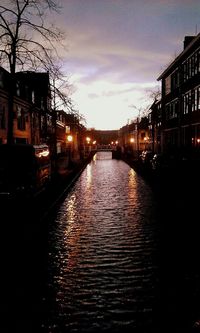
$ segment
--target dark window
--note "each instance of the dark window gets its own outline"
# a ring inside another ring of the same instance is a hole
[[[4,76],[3,72],[0,72],[0,88],[4,88]]]
[[[1,129],[5,129],[6,125],[6,120],[5,117],[6,119],[5,114],[5,106],[2,106],[1,104],[0,109],[0,127]]]
[[[24,112],[23,108],[22,108],[19,106],[17,106],[17,128],[20,130],[24,131],[26,128],[25,124],[26,122],[25,112]]]
[[[179,88],[179,73],[177,69],[171,76],[171,88],[172,90],[177,88],[178,86]]]

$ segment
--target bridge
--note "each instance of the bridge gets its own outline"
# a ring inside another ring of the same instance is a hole
[[[120,149],[116,149],[119,147],[116,145],[107,144],[109,145],[102,144],[99,144],[97,145],[96,146],[96,147],[92,149],[93,151],[100,152],[111,152],[112,154],[112,158],[120,159],[119,158],[121,157],[121,153]]]
[[[116,151],[116,145],[107,144],[109,145],[107,145],[103,144],[99,144],[96,146],[96,150],[99,151],[108,151],[113,152],[111,151]]]

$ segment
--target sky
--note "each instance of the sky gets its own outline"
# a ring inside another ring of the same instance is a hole
[[[194,0],[64,0],[60,1],[62,9],[58,19],[59,25],[65,30],[66,36],[67,51],[64,57],[64,68],[73,87],[71,97],[76,109],[86,118],[86,127],[104,130],[118,129],[132,121],[144,110],[153,102],[151,92],[156,91],[161,83],[156,79],[183,49],[183,40],[186,35],[195,35],[200,32],[200,0]]]

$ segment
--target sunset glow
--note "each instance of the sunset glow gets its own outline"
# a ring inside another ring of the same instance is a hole
[[[70,78],[70,82],[73,86],[72,98],[76,107],[85,118],[88,126],[98,129],[118,129],[137,117],[139,109],[143,110],[152,104],[151,92],[160,88],[157,78],[166,66],[182,51],[184,35],[196,35],[200,28],[199,14],[200,10],[200,2],[196,0],[167,0],[136,1],[130,0],[70,0],[66,1],[61,0],[63,7],[60,18],[60,23],[66,32],[67,40],[67,51],[64,57],[65,69]]]

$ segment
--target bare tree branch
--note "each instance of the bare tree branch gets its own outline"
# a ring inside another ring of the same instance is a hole
[[[48,14],[52,18],[51,14],[59,12],[60,8],[57,0],[1,0],[0,9],[0,64],[4,64],[6,69],[7,69],[11,72],[8,118],[8,132],[7,141],[12,144],[13,136],[13,98],[15,91],[15,75],[16,71],[27,70],[48,71],[50,77],[57,78],[62,77],[62,74],[58,65],[61,60],[58,53],[58,43],[63,47],[60,41],[64,40],[64,33],[55,26],[49,23],[49,19]],[[68,105],[67,96],[60,94],[64,102]],[[58,95],[58,88],[56,92]]]
[[[48,25],[48,21],[46,17],[48,13],[54,12],[58,13],[60,9],[58,2],[54,0],[1,0],[0,11],[0,38],[1,48],[0,61],[8,64],[11,73],[15,73],[16,69],[20,70],[25,68],[29,69],[33,64],[39,66],[39,70],[48,68],[49,72],[53,69],[56,57],[60,61],[57,49],[57,44],[62,42],[64,39],[64,33],[52,24]],[[53,56],[53,61],[50,60]]]

